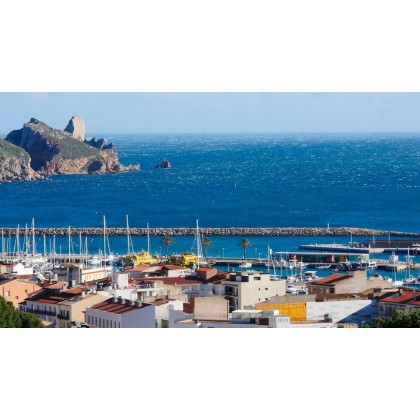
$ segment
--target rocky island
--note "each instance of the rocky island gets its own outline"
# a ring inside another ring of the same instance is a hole
[[[136,171],[140,170],[140,165],[123,166],[119,161],[117,152],[113,144],[107,144],[107,139],[85,138],[85,125],[83,119],[78,116],[73,116],[64,130],[54,129],[43,122],[33,118],[20,129],[14,130],[8,134],[5,142],[3,139],[0,155],[1,163],[0,181],[11,181],[37,179],[41,179],[47,175],[60,174],[76,174],[115,173],[129,171]]]

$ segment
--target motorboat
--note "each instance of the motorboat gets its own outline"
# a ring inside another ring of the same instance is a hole
[[[240,264],[239,265],[240,268],[248,268],[252,267],[252,263],[244,261],[245,262],[243,262]]]

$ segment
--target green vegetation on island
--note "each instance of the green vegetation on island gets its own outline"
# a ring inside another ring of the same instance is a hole
[[[28,164],[29,160],[29,156],[27,152],[22,148],[11,143],[5,140],[0,138],[0,156],[6,157],[10,157],[18,159],[24,159]]]

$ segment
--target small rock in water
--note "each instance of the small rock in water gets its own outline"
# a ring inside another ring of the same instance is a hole
[[[167,169],[171,168],[171,165],[169,161],[164,158],[163,159],[161,163],[156,165],[155,168],[166,169]]]

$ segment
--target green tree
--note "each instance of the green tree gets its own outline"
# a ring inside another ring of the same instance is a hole
[[[243,248],[243,258],[246,258],[246,250],[247,248],[252,246],[251,242],[246,238],[240,239],[239,246]]]
[[[166,246],[166,257],[168,257],[168,249],[169,245],[171,245],[175,243],[172,237],[166,235],[160,242]]]
[[[395,309],[391,316],[383,317],[379,317],[373,320],[371,324],[364,325],[365,327],[378,328],[420,328],[420,309],[411,310],[407,310]]]
[[[11,302],[7,302],[4,298],[0,297],[0,328],[42,328],[43,326],[42,321],[37,318],[33,315],[29,313],[21,312],[16,310]]]
[[[210,238],[206,237],[205,236],[202,240],[202,245],[204,249],[204,256],[207,257],[207,250],[208,246],[213,246],[213,244]]]

